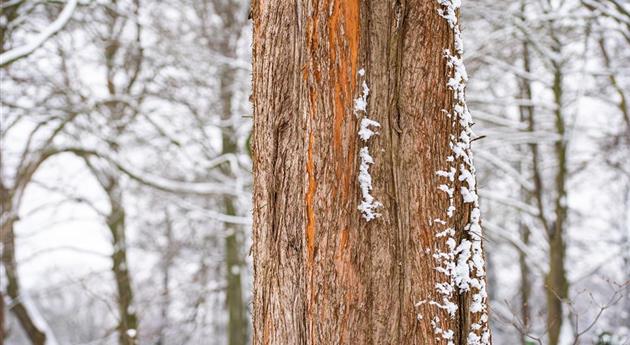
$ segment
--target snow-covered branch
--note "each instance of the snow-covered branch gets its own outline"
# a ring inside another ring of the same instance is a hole
[[[493,154],[489,152],[477,149],[476,153],[478,157],[488,162],[498,168],[504,172],[513,179],[526,189],[530,191],[534,189],[534,184],[530,181],[518,171],[507,163]]]
[[[79,156],[86,157],[92,156],[104,159],[112,164],[119,170],[134,180],[147,186],[163,191],[172,193],[198,195],[214,195],[219,194],[224,195],[239,196],[243,195],[243,191],[228,185],[222,183],[202,182],[193,182],[170,179],[159,176],[143,171],[138,170],[129,164],[118,159],[106,153],[94,150],[77,147],[67,147],[58,149],[58,153],[66,152],[75,154]]]
[[[21,46],[12,49],[0,54],[0,67],[7,65],[34,52],[38,48],[59,31],[68,23],[76,9],[79,0],[68,0],[67,4],[61,12],[58,18],[29,42]]]
[[[539,213],[538,209],[528,204],[522,202],[518,200],[503,196],[497,193],[490,192],[482,190],[480,190],[479,193],[482,198],[500,203],[501,204],[512,207],[519,210],[523,211],[531,215],[538,217]]]

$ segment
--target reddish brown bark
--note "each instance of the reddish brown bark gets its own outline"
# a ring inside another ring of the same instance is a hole
[[[451,135],[459,136],[461,129],[457,121],[446,116],[443,110],[451,111],[453,103],[452,92],[446,88],[449,73],[444,58],[444,48],[453,49],[453,31],[439,14],[437,1],[400,1],[316,0],[291,2],[257,0],[251,5],[254,24],[253,73],[254,133],[253,137],[254,169],[254,295],[253,306],[254,344],[447,344],[446,340],[437,336],[431,321],[437,316],[436,327],[454,330],[453,343],[465,345],[470,323],[479,321],[470,314],[470,293],[462,293],[453,297],[459,308],[454,317],[434,305],[419,301],[441,301],[434,285],[444,280],[435,269],[433,254],[446,248],[446,238],[436,238],[432,220],[442,217],[449,204],[448,196],[437,189],[442,182],[435,172],[445,168],[446,157],[453,154],[449,145]],[[383,205],[379,218],[366,223],[357,208],[361,199],[358,180],[359,148],[368,145],[375,164],[370,167],[374,189],[372,193]],[[378,134],[365,144],[358,138],[359,120],[352,109],[365,79],[370,89],[368,116],[382,124]],[[464,204],[458,191],[453,199],[457,210],[448,225],[462,230],[469,221],[471,204]],[[359,76],[359,69],[365,69],[367,75]]]

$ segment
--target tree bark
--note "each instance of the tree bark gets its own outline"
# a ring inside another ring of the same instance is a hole
[[[451,27],[438,10],[457,10],[450,1],[441,7],[436,1],[260,1],[251,4],[254,24],[253,77],[254,131],[253,135],[254,199],[253,255],[254,261],[253,344],[489,344],[485,287],[476,195],[466,194],[474,189],[474,177],[468,178],[470,134],[463,92],[453,91],[462,75],[459,61],[445,57],[457,51],[455,58],[461,58],[458,24]],[[371,193],[383,206],[376,209],[380,216],[367,222],[358,209],[363,194],[358,180],[363,148],[367,148],[375,164],[369,166],[373,189]],[[378,133],[366,142],[356,135],[365,116],[379,123]],[[353,111],[354,101],[364,95],[363,81],[369,89],[367,112]],[[469,285],[453,268],[469,270],[475,281]],[[471,242],[477,265],[473,265],[468,256]]]

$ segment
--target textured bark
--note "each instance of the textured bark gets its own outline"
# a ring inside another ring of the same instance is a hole
[[[479,320],[470,313],[470,293],[460,293],[455,299],[459,307],[452,319],[445,310],[419,301],[441,301],[435,285],[443,280],[435,269],[434,253],[447,247],[445,238],[436,237],[433,220],[442,216],[449,205],[448,195],[437,190],[442,181],[435,172],[444,169],[451,136],[459,136],[461,129],[457,121],[445,115],[453,106],[453,93],[446,88],[449,72],[445,64],[444,49],[453,49],[453,32],[439,15],[437,1],[259,1],[253,1],[252,14],[254,23],[253,90],[254,116],[253,152],[254,170],[254,297],[253,302],[254,344],[447,344],[446,340],[436,336],[432,322],[439,328],[454,330],[453,344],[465,344],[470,324]],[[357,209],[361,196],[358,182],[359,148],[365,145],[358,139],[359,120],[353,113],[353,100],[360,95],[363,79],[370,87],[368,116],[381,124],[380,134],[371,138],[368,145],[375,162],[370,168],[374,189],[372,193],[383,205],[380,218],[366,222]],[[464,204],[459,189],[461,183],[456,179],[454,201],[456,212],[447,222],[454,228],[463,229],[469,219],[472,204]],[[362,77],[357,73],[362,67],[367,73]],[[457,231],[458,242],[464,234]]]

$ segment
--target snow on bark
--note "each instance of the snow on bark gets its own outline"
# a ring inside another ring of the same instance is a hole
[[[370,154],[367,144],[360,149],[359,154],[360,161],[358,181],[361,190],[362,200],[358,207],[364,219],[369,222],[380,215],[375,211],[383,205],[371,195],[372,188],[372,178],[369,172],[369,166],[374,164],[374,159]],[[359,98],[355,99],[355,108],[354,106],[355,115],[359,116],[363,113],[363,117],[360,122],[360,128],[358,134],[361,140],[366,144],[372,136],[377,135],[376,128],[380,128],[380,124],[376,121],[372,120],[367,117],[367,102],[369,94],[369,88],[366,81],[362,82],[362,92]],[[363,77],[366,74],[363,68],[358,71],[359,76]]]
[[[453,93],[453,112],[444,111],[449,118],[458,122],[461,129],[459,136],[451,135],[449,146],[453,153],[445,159],[448,165],[446,169],[437,171],[436,175],[447,180],[437,188],[448,195],[449,205],[445,213],[448,218],[452,218],[455,210],[454,199],[456,180],[462,183],[458,190],[464,203],[471,203],[473,207],[468,224],[463,228],[464,234],[463,239],[458,244],[455,238],[456,231],[462,231],[448,226],[446,221],[436,222],[440,228],[436,234],[437,238],[446,238],[446,252],[437,250],[433,255],[436,262],[436,271],[444,275],[444,281],[436,284],[435,289],[442,297],[442,303],[427,302],[440,308],[451,306],[447,309],[451,317],[455,317],[458,307],[456,301],[459,294],[469,292],[473,295],[469,313],[480,314],[471,325],[465,340],[468,345],[490,345],[490,331],[488,327],[488,313],[483,250],[481,240],[480,214],[471,144],[473,133],[471,128],[473,122],[465,100],[465,90],[468,77],[463,61],[463,46],[457,13],[461,5],[461,0],[437,0],[441,7],[438,11],[439,15],[444,18],[453,32],[455,52],[445,49],[444,54],[450,75],[446,85]],[[435,336],[441,336],[450,345],[454,344],[452,337],[448,337],[453,330],[445,330],[440,328],[437,323],[433,323]]]

